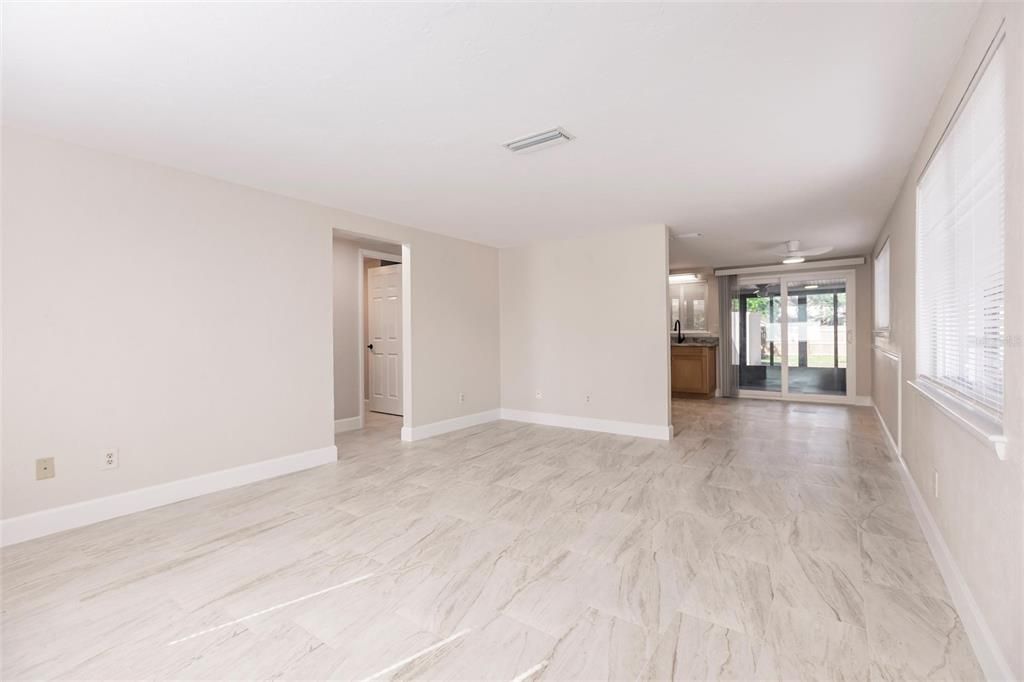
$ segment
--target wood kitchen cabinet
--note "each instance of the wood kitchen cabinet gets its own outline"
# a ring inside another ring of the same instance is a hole
[[[673,394],[682,397],[693,397],[710,398],[714,396],[717,385],[717,368],[716,364],[717,346],[673,346],[671,350],[671,382]]]

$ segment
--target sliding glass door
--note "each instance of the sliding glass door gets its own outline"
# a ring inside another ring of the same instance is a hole
[[[787,386],[790,393],[847,396],[847,349],[846,300],[847,296],[845,279],[821,279],[815,278],[789,282],[788,288],[788,328],[789,350],[787,356],[788,378]]]
[[[736,365],[741,394],[832,400],[845,400],[853,394],[852,318],[854,273],[835,272],[745,277],[740,280],[733,301],[733,336],[732,363]]]
[[[733,302],[735,324],[733,337],[738,343],[737,363],[739,367],[738,378],[739,389],[766,392],[777,392],[781,390],[782,347],[781,342],[781,328],[782,306],[781,286],[779,278],[740,282],[737,297]]]

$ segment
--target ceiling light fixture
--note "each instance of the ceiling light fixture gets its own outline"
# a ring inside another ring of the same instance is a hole
[[[801,256],[793,256],[782,259],[782,264],[797,264],[805,262],[805,258]]]
[[[673,234],[674,239],[692,239],[701,238],[704,236],[702,232],[688,232],[690,233]]]
[[[672,284],[686,283],[699,281],[699,275],[692,273],[685,273],[683,274],[675,274],[669,276],[669,282]]]
[[[818,289],[820,285],[814,284],[806,284],[804,288],[808,290]]]
[[[555,145],[571,141],[575,138],[563,128],[559,127],[513,140],[504,144],[505,148],[513,152],[520,152],[533,151]]]

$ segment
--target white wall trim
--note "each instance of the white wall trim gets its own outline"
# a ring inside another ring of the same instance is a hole
[[[899,472],[913,509],[958,613],[986,679],[993,680],[1011,680],[1015,679],[1011,668],[959,569],[902,456],[896,451],[890,434],[889,443],[897,459]]]
[[[882,427],[887,439],[887,443],[890,449],[898,459],[900,456],[900,449],[887,426],[876,404],[872,400],[872,404],[878,420]]]
[[[401,246],[402,258],[402,345],[403,437],[406,428],[413,429],[413,344],[412,301],[413,297],[412,286],[412,260],[411,247],[408,243]]]
[[[402,255],[398,254],[390,253],[368,249],[360,248],[359,251],[362,259],[369,258],[373,258],[379,260],[386,260],[391,262],[402,263]]]
[[[501,408],[501,419],[567,428],[663,440],[671,440],[673,433],[672,425],[654,425],[565,415],[517,410]]]
[[[337,462],[337,448],[332,445],[325,447],[161,484],[6,519],[0,522],[0,546],[6,546],[40,537],[215,492],[307,469]]]
[[[465,415],[416,427],[409,427],[403,426],[401,432],[401,440],[406,441],[417,441],[454,431],[489,422],[495,421],[501,418],[501,411],[497,409]]]
[[[339,433],[349,431],[361,429],[364,425],[364,419],[363,415],[359,415],[359,416],[336,420],[335,423],[335,433]]]
[[[792,394],[784,395],[779,392],[768,392],[749,389],[739,389],[738,398],[761,400],[772,400],[797,403],[807,403],[841,405],[868,406],[873,406],[873,399],[869,396],[857,395],[843,396],[804,394]]]
[[[417,427],[402,427],[402,441],[416,441],[500,419],[583,430],[663,440],[671,440],[673,428],[669,425],[663,426],[545,413],[516,410],[502,408],[462,416]]]
[[[897,421],[895,438],[882,416],[872,398],[872,404],[875,408],[876,414],[883,427],[889,439],[890,444],[898,457],[902,455],[902,436],[903,412],[902,387],[903,383],[902,374],[902,361],[901,354],[874,344],[873,350],[896,361],[897,407]],[[874,354],[871,361],[872,369],[876,366]],[[871,391],[875,392],[876,388],[873,382]]]

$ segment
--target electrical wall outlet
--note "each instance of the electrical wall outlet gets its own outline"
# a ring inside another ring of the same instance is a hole
[[[49,457],[47,458],[40,458],[36,460],[36,480],[51,479],[55,477],[55,461],[53,457]]]
[[[590,404],[591,400],[591,396],[590,394],[586,394],[585,397],[585,402],[586,404]]]
[[[538,390],[537,390],[535,394],[536,399],[539,399],[537,400],[543,399],[543,395],[542,391]]]
[[[462,405],[465,401],[465,393],[463,392],[459,392],[458,395],[458,403]]]
[[[119,453],[117,449],[111,449],[103,452],[102,456],[101,456],[99,468],[102,469],[116,469],[119,465]]]

